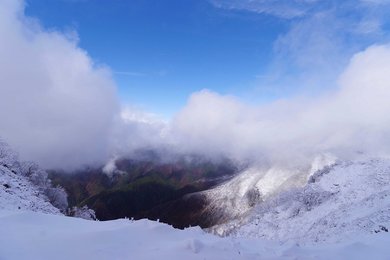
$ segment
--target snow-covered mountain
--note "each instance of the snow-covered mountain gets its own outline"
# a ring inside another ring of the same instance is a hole
[[[280,192],[272,196],[267,197],[255,207],[244,217],[229,223],[217,226],[211,229],[221,235],[229,235],[237,237],[264,238],[281,242],[292,241],[300,243],[335,242],[350,240],[357,236],[366,234],[387,233],[390,228],[390,159],[374,159],[366,158],[355,161],[339,161],[307,175],[308,179],[307,184],[300,187],[291,188]]]
[[[259,165],[255,165],[247,168],[233,178],[214,188],[206,191],[192,195],[197,196],[201,195],[205,200],[207,205],[204,210],[210,215],[218,216],[220,221],[216,223],[222,223],[234,219],[240,219],[251,211],[253,207],[266,201],[273,197],[280,192],[304,186],[307,182],[310,176],[317,171],[334,164],[337,158],[329,154],[323,154],[316,157],[311,164],[304,167],[290,166],[290,167],[274,165],[273,167]]]

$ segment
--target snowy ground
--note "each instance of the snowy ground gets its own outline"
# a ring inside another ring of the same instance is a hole
[[[123,219],[119,220],[100,222],[34,212],[8,211],[1,210],[0,215],[0,225],[1,229],[0,244],[0,259],[4,260],[13,259],[166,259],[304,259],[390,259],[390,235],[382,233],[356,239],[352,242],[328,245],[300,247],[293,244],[279,244],[258,239],[244,239],[222,238],[208,234],[198,228],[192,228],[184,230],[178,230],[164,224],[145,220],[133,221]]]

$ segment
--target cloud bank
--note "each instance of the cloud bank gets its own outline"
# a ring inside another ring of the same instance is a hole
[[[224,96],[208,91],[203,91],[192,95],[186,107],[181,111],[173,122],[172,128],[180,143],[185,144],[189,150],[214,154],[219,152],[231,157],[246,160],[258,161],[264,163],[310,163],[318,154],[331,153],[340,158],[350,159],[361,152],[377,156],[389,156],[390,149],[390,45],[385,45],[370,47],[364,51],[354,55],[347,67],[339,78],[338,88],[331,92],[316,98],[292,98],[257,107],[252,107],[229,96]]]

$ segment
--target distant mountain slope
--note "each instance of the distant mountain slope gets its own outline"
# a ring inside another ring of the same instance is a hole
[[[255,207],[247,217],[222,225],[213,228],[214,232],[224,235],[228,234],[238,237],[257,237],[280,241],[293,241],[303,243],[341,241],[353,239],[356,235],[388,232],[390,228],[390,159],[364,159],[359,161],[349,162],[338,162],[314,173],[309,178],[307,185],[301,188],[292,188],[266,200]]]
[[[216,162],[197,156],[179,156],[174,159],[162,161],[154,156],[146,154],[142,158],[132,159],[122,158],[110,161],[105,167],[97,168],[89,168],[70,173],[51,171],[50,176],[53,183],[63,186],[69,195],[70,206],[80,206],[87,205],[95,211],[98,220],[109,220],[126,217],[138,219],[147,218],[164,222],[179,228],[197,225],[208,227],[219,222],[211,221],[204,221],[204,215],[198,213],[203,210],[199,206],[202,201],[201,197],[193,196],[188,201],[186,195],[209,189],[227,180],[237,173],[237,168],[230,160],[223,160]]]

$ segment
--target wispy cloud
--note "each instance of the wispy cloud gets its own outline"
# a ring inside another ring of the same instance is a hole
[[[272,15],[286,19],[290,19],[304,16],[314,7],[318,0],[292,0],[288,1],[284,0],[210,0],[214,5],[221,8],[232,9],[239,9],[254,12]]]
[[[316,93],[328,88],[336,86],[337,78],[352,56],[356,53],[375,43],[383,44],[390,40],[390,34],[388,29],[390,25],[390,0],[349,0],[341,1],[331,0],[327,1],[311,0],[293,0],[289,1],[279,0],[248,0],[244,1],[232,0],[210,0],[215,6],[232,10],[244,10],[262,15],[271,15],[284,21],[288,29],[277,37],[274,42],[273,59],[266,70],[259,73],[266,76],[257,78],[258,83],[257,92],[274,96],[280,93],[288,93],[300,91]]]
[[[156,74],[161,77],[167,76],[169,73],[169,71],[164,69],[160,70],[156,73]]]
[[[135,77],[139,77],[154,76],[163,77],[168,75],[170,71],[162,69],[164,70],[161,70],[147,73],[134,71],[113,71],[114,74],[126,76]]]
[[[390,0],[361,0],[361,2],[371,4],[379,5],[383,5],[390,4]]]
[[[113,73],[118,75],[122,75],[136,77],[143,77],[148,75],[146,73],[131,71],[114,71]]]

